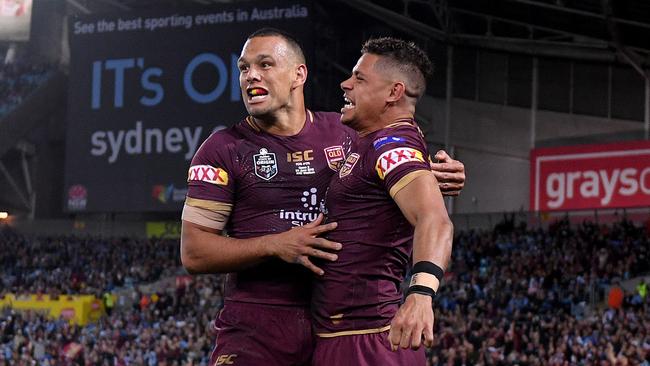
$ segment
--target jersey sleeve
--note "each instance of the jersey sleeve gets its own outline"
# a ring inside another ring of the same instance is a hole
[[[215,212],[222,212],[226,208],[230,208],[234,202],[234,188],[236,171],[234,141],[226,134],[221,131],[211,135],[199,148],[192,160],[187,174],[188,190],[185,205],[205,209]]]
[[[392,197],[400,190],[413,180],[421,175],[430,173],[429,155],[426,144],[416,128],[410,126],[407,128],[401,128],[388,131],[375,139],[373,143],[374,151],[374,166],[376,174],[379,180]]]

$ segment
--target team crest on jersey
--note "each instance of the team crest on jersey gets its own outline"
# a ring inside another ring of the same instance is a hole
[[[344,151],[342,146],[336,145],[338,146],[331,146],[324,149],[324,151],[329,168],[335,171],[339,171],[345,160],[345,156]]]
[[[399,166],[405,163],[412,162],[425,162],[423,155],[419,150],[407,147],[400,147],[402,148],[397,148],[384,152],[377,160],[375,167],[380,179],[384,179],[386,175]]]
[[[253,159],[255,172],[255,175],[267,181],[273,178],[278,173],[278,169],[276,157],[274,153],[270,152],[265,148],[261,148],[259,154],[253,155]]]
[[[348,175],[349,175],[359,159],[359,155],[355,153],[353,153],[348,156],[343,165],[339,171],[339,177],[342,178]]]

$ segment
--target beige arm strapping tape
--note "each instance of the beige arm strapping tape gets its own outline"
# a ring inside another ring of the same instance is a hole
[[[194,223],[199,225],[218,230],[223,230],[229,217],[233,205],[194,199],[188,197],[183,208],[182,216],[182,220]]]

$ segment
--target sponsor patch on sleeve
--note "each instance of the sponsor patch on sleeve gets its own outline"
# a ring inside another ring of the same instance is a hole
[[[377,150],[381,147],[387,144],[401,142],[405,141],[405,139],[401,137],[395,136],[385,136],[375,140],[373,143],[375,150]]]
[[[378,157],[376,164],[376,170],[381,180],[383,180],[387,174],[402,164],[410,162],[425,162],[422,152],[416,149],[407,147],[400,147],[385,152]]]
[[[188,181],[200,181],[212,184],[219,185],[228,185],[228,173],[224,169],[220,168],[216,168],[209,165],[196,165],[189,168],[188,177]]]

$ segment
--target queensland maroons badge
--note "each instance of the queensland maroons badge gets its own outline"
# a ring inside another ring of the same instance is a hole
[[[345,160],[345,155],[342,146],[331,146],[324,149],[324,151],[329,168],[335,171],[339,171]]]
[[[342,178],[348,175],[349,175],[359,159],[359,155],[355,153],[351,153],[347,158],[344,164],[340,170],[339,171],[339,177]]]

